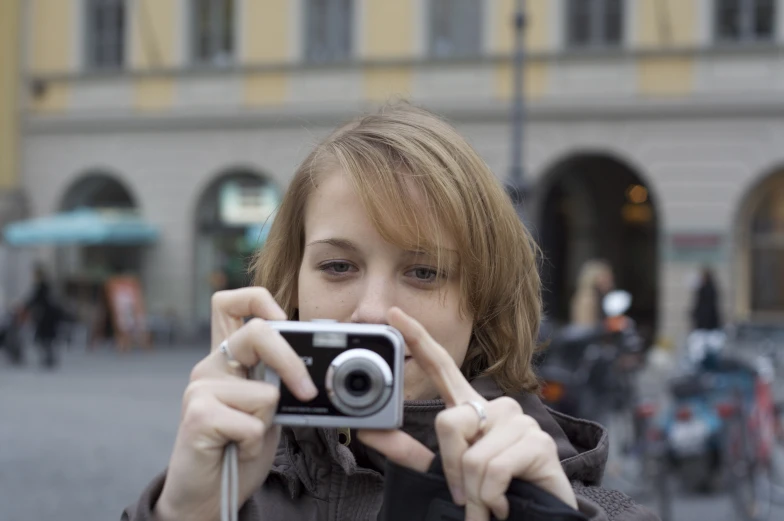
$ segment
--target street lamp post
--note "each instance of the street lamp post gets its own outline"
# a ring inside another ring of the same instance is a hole
[[[524,175],[523,164],[523,129],[525,113],[524,100],[524,80],[525,44],[524,40],[526,21],[525,0],[517,0],[514,18],[515,43],[513,69],[513,93],[512,116],[511,168],[507,188],[509,194],[521,218],[525,220],[524,216],[527,209],[525,204],[529,193],[529,187]]]

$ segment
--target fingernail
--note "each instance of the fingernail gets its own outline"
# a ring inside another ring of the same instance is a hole
[[[465,500],[464,494],[462,488],[457,487],[453,487],[451,490],[453,501],[457,504],[462,506],[464,504]]]
[[[317,389],[313,383],[310,378],[303,378],[300,382],[299,389],[302,396],[308,399],[312,399],[316,397],[318,393]]]

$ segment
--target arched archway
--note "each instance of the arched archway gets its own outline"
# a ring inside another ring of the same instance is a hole
[[[736,267],[736,315],[740,318],[756,320],[780,320],[784,315],[784,233],[784,167],[780,167],[757,183],[746,195],[741,203],[736,222],[736,242],[739,246]]]
[[[658,228],[656,207],[650,188],[636,170],[624,162],[607,154],[587,153],[573,155],[557,162],[546,172],[539,190],[538,235],[545,258],[542,271],[545,311],[551,319],[558,323],[567,323],[570,319],[570,303],[576,289],[581,268],[588,260],[601,259],[607,261],[613,270],[616,287],[629,291],[634,296],[630,315],[637,320],[641,331],[649,341],[653,340],[657,324],[658,244]]]
[[[234,168],[223,172],[204,189],[198,200],[195,211],[196,236],[195,245],[195,294],[196,316],[202,322],[209,322],[211,295],[217,290],[243,287],[249,284],[248,264],[253,252],[258,245],[261,228],[273,215],[279,203],[281,195],[279,188],[268,178],[249,168]]]
[[[61,211],[70,211],[83,208],[107,210],[138,211],[137,200],[131,190],[120,177],[102,169],[96,169],[77,177],[64,191],[60,205]],[[143,261],[143,250],[135,245],[112,245],[89,245],[79,248],[64,249],[62,253],[65,257],[63,269],[73,275],[79,271],[83,277],[98,280],[117,273],[128,273],[141,274]]]
[[[111,336],[114,331],[105,286],[106,281],[116,275],[132,275],[144,282],[145,250],[142,244],[130,244],[103,243],[83,245],[76,247],[61,247],[58,252],[57,275],[63,282],[64,290],[82,321],[89,324],[91,328],[90,334],[100,338]],[[121,177],[103,169],[96,169],[79,176],[65,189],[60,201],[60,211],[67,212],[83,208],[107,211],[138,212],[138,200]]]
[[[130,189],[114,175],[101,171],[96,171],[81,176],[67,188],[62,198],[60,206],[61,210],[68,211],[81,207],[96,208],[131,209],[137,208],[137,202]]]

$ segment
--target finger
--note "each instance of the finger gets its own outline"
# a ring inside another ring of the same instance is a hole
[[[183,405],[186,409],[191,404],[196,401],[213,398],[227,406],[258,418],[266,424],[271,424],[279,401],[280,391],[276,386],[267,383],[237,378],[230,379],[204,379],[195,381],[189,384],[184,394]]]
[[[414,358],[425,373],[435,384],[441,397],[448,407],[471,400],[481,399],[480,395],[473,389],[462,374],[459,368],[448,352],[433,339],[422,325],[397,307],[392,307],[388,314],[389,324],[399,330],[402,335]]]
[[[263,320],[257,318],[250,321],[232,334],[228,339],[228,348],[233,358],[243,366],[252,367],[261,362],[275,370],[287,387],[301,400],[307,401],[317,396],[317,390],[305,365],[293,349],[279,333],[273,329]],[[192,372],[192,379],[211,377],[218,378],[232,375],[233,369],[226,356],[217,349],[199,363]]]
[[[520,441],[508,447],[487,462],[486,472],[479,491],[479,495],[481,502],[491,509],[496,517],[503,519],[508,518],[509,508],[506,492],[515,474],[525,475],[527,471],[533,464],[538,457],[530,447],[526,447],[524,441]]]
[[[465,519],[473,521],[488,521],[490,517],[490,512],[488,508],[483,505],[471,502],[467,502],[465,508]]]
[[[451,493],[456,504],[463,505],[467,500],[467,488],[468,484],[465,477],[465,456],[479,434],[480,421],[476,410],[467,404],[445,410],[438,414],[435,421],[435,427],[442,456],[445,475],[449,484]],[[518,402],[511,398],[503,397],[485,403],[488,418],[486,428],[488,433],[496,431],[495,424],[505,422],[510,418],[525,417]],[[539,427],[534,420],[529,418],[534,428]],[[474,484],[474,491],[478,490],[478,484]],[[485,442],[482,446],[489,446]],[[475,443],[482,442],[483,438]],[[497,433],[493,437],[499,437]]]
[[[184,413],[181,432],[183,436],[193,439],[187,444],[200,446],[207,450],[222,450],[228,442],[236,442],[242,456],[253,457],[258,456],[267,428],[263,421],[256,417],[233,408],[221,402],[214,397],[204,397],[204,398],[190,402]]]
[[[374,449],[398,465],[423,473],[428,471],[435,456],[429,449],[406,433],[398,430],[387,431],[367,430],[361,430],[356,434],[362,443]]]
[[[212,298],[212,317],[211,322],[212,336],[212,350],[216,349],[219,344],[231,334],[242,326],[244,318],[252,316],[269,320],[286,320],[287,316],[266,288],[260,287],[248,287],[244,288],[216,292]]]
[[[435,421],[435,428],[437,436],[445,474],[454,502],[459,505],[464,505],[466,500],[463,475],[463,456],[469,446],[469,440],[476,436],[478,424],[476,412],[469,407],[456,407],[444,410],[437,415]]]
[[[558,459],[556,446],[552,438],[541,430],[531,430],[516,443],[497,455],[488,462],[483,482],[480,491],[480,496],[483,503],[491,507],[496,515],[504,513],[503,509],[508,507],[505,497],[506,492],[512,479],[516,478],[533,484],[552,494],[576,509],[576,502],[571,485],[565,475]]]
[[[536,421],[527,416],[521,414],[499,422],[493,428],[466,451],[462,460],[464,487],[467,502],[491,508],[496,515],[501,512],[506,501],[505,496],[506,488],[500,490],[500,496],[493,496],[494,503],[488,504],[482,494],[483,486],[486,477],[493,471],[488,468],[488,463],[511,446],[513,446],[531,430],[540,430]]]

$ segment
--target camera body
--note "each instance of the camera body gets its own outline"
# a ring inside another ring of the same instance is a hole
[[[280,388],[280,399],[274,420],[276,424],[294,426],[333,427],[379,429],[393,429],[402,426],[403,410],[404,341],[401,334],[393,327],[382,325],[339,323],[324,319],[310,322],[286,321],[269,321],[269,325],[283,336],[304,362],[319,392],[318,396],[310,402],[300,402],[281,382],[279,376],[273,369],[260,364],[249,371],[249,378],[270,383]]]

